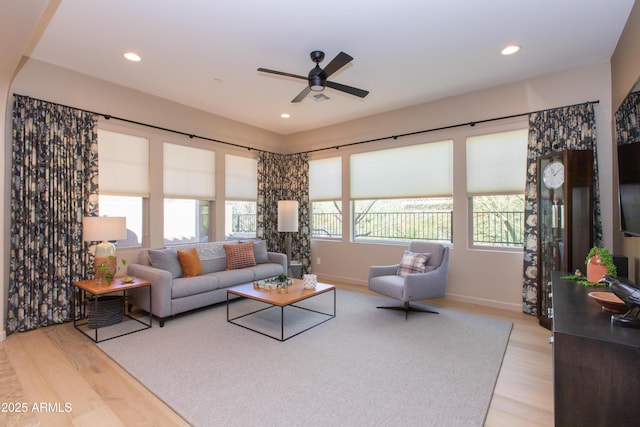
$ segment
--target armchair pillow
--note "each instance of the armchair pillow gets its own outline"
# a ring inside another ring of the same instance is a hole
[[[196,248],[191,248],[193,249],[183,251],[181,250],[177,250],[178,257],[183,273],[183,277],[193,277],[198,276],[203,274],[203,267],[199,257]]]
[[[227,270],[237,269],[255,266],[256,264],[254,254],[253,243],[249,242],[250,243],[243,243],[232,245],[224,245],[225,253],[226,251]]]
[[[428,260],[431,255],[430,253],[416,253],[406,250],[400,263],[396,273],[399,276],[403,277],[409,274],[418,273],[422,273],[426,271],[426,264]]]

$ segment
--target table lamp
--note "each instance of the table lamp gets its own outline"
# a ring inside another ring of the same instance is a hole
[[[298,202],[293,200],[282,200],[278,202],[278,232],[282,232],[286,233],[285,237],[285,241],[287,261],[287,267],[291,266],[291,232],[298,232]]]
[[[99,272],[97,266],[106,265],[109,272],[114,276],[116,271],[116,246],[109,241],[121,240],[126,238],[126,217],[121,217],[96,216],[92,217],[83,217],[83,240],[89,242],[101,242],[95,246],[94,263],[95,273]]]

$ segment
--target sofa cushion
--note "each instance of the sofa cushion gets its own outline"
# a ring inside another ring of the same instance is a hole
[[[421,273],[425,272],[426,264],[431,254],[429,253],[416,253],[406,250],[400,263],[396,273],[399,276],[403,277],[409,274],[417,273]]]
[[[226,252],[226,256],[227,270],[242,269],[242,268],[251,267],[256,265],[253,249],[253,243],[240,243],[242,244],[223,245]]]
[[[171,291],[171,298],[173,299],[185,297],[215,290],[221,287],[218,279],[214,274],[209,275],[204,275],[186,278],[178,278],[173,280],[173,285]]]
[[[245,269],[226,270],[211,274],[206,276],[215,276],[219,282],[219,288],[234,286],[246,283],[250,283],[254,281],[254,272],[249,268],[243,268]]]
[[[253,280],[261,280],[272,277],[277,276],[284,273],[283,267],[281,264],[273,263],[266,263],[262,264],[258,264],[255,266],[246,269],[252,271],[254,275]]]
[[[174,279],[182,276],[182,269],[178,259],[177,250],[174,246],[169,248],[161,249],[149,249],[148,252],[151,264],[151,266],[164,270],[169,271]]]
[[[226,257],[221,258],[207,259],[201,259],[203,270],[203,274],[206,274],[226,270]]]
[[[196,249],[194,248],[185,251],[181,250],[177,250],[178,257],[183,273],[183,277],[193,277],[198,276],[203,274],[203,269],[202,264],[199,257]]]

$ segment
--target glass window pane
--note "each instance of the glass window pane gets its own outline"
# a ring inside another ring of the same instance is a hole
[[[432,198],[367,200],[358,200],[353,202],[353,220],[354,240],[424,240],[446,242],[452,242],[452,213],[453,199],[449,197]]]
[[[312,217],[311,221],[312,229],[312,238],[342,238],[342,201],[325,201],[323,202],[312,202],[311,206],[312,212]]]
[[[105,215],[110,216],[126,217],[127,239],[117,241],[116,245],[120,248],[129,247],[141,246],[143,238],[143,198],[135,196],[124,196],[103,195],[99,195],[99,212],[101,216]]]
[[[513,195],[474,196],[472,199],[473,245],[487,246],[522,247],[524,238],[524,194]]]
[[[225,239],[228,240],[244,238],[255,238],[256,234],[257,202],[227,201],[225,204]]]
[[[211,208],[212,202],[205,200],[183,199],[164,199],[164,245],[171,245],[207,241],[209,240],[209,228],[210,220],[209,216]]]

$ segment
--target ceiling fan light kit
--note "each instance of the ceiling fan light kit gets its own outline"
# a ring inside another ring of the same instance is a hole
[[[316,63],[315,67],[309,72],[307,77],[297,75],[258,67],[258,71],[273,74],[305,80],[308,82],[308,86],[301,91],[292,101],[292,103],[301,102],[310,91],[319,92],[323,91],[325,87],[344,92],[348,94],[363,98],[368,95],[368,91],[337,83],[328,81],[327,78],[352,61],[353,57],[341,51],[324,69],[320,68],[319,63],[323,61],[325,54],[321,51],[312,51],[310,55],[312,61]]]

